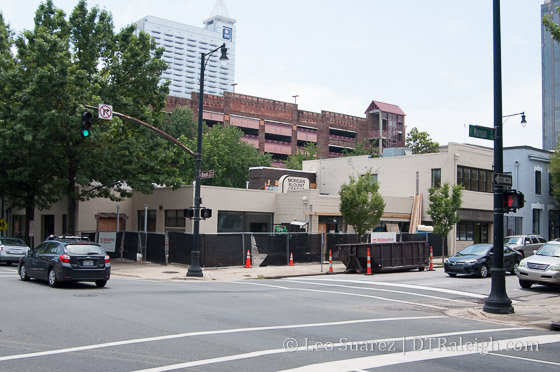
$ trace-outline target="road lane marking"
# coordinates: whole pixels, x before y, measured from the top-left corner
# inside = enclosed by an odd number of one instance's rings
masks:
[[[258,283],[247,282],[234,282],[237,284],[245,284],[250,285],[270,287],[289,290],[294,291],[294,290],[311,292],[322,293],[336,294],[340,295],[358,297],[362,297],[380,300],[390,302],[400,303],[404,304],[431,308],[441,310],[450,310],[446,307],[433,305],[393,299],[371,295],[362,294],[345,292],[324,290],[312,289],[307,288],[287,287]]]
[[[546,364],[555,365],[560,366],[560,363],[547,361],[540,360],[529,358],[522,357],[503,354],[489,353],[490,355],[508,358],[516,359],[530,362]]]
[[[314,323],[256,327],[248,328],[239,328],[210,331],[201,331],[150,337],[137,339],[133,339],[74,347],[22,354],[4,356],[0,356],[0,362],[4,361],[67,353],[104,348],[118,346],[158,341],[182,338],[212,335],[273,330],[306,328],[332,326],[390,321],[401,321],[446,318],[446,316],[414,316],[412,317],[403,317],[381,318],[352,320],[332,322]]]
[[[375,286],[379,286],[396,287],[413,289],[430,291],[439,292],[458,295],[475,298],[483,299],[489,296],[475,293],[442,288],[422,286],[421,285],[403,284],[398,283],[378,282],[364,281],[341,279],[317,278],[309,278],[309,280],[328,281],[335,281],[352,283],[356,283]],[[291,279],[287,278],[288,279],[282,279],[288,281]]]
[[[240,354],[188,362],[139,370],[133,372],[162,372],[179,369],[189,368],[211,364],[235,361],[245,359],[277,354],[298,352],[307,351],[313,351],[325,349],[326,344],[322,343],[309,346],[303,348],[291,349],[287,348],[263,350],[259,351]],[[421,339],[440,338],[454,336],[467,335],[481,333],[493,332],[525,330],[529,328],[500,328],[496,329],[491,329],[444,333],[415,336],[407,336],[408,340],[415,339]],[[403,340],[402,336],[393,338],[346,342],[342,342],[329,344],[329,347],[338,348],[347,347],[357,343],[363,344],[370,343],[370,344],[377,343],[399,342]],[[322,370],[321,367],[314,369],[314,367],[322,364],[313,365],[302,367],[305,368],[309,367],[309,371],[313,371]],[[364,368],[357,368],[339,369],[335,371],[344,370],[360,371]],[[401,352],[395,354],[398,356],[407,355]]]
[[[374,291],[378,291],[403,294],[415,296],[428,298],[453,302],[464,303],[472,305],[473,303],[472,301],[468,301],[458,300],[435,296],[404,291],[384,289],[375,288],[355,287],[350,287],[346,285],[342,285],[322,283],[316,283],[309,281],[290,280],[290,282],[294,282],[298,283],[325,286],[339,287],[357,289],[369,290]]]
[[[519,338],[494,341],[487,343],[473,343],[472,347],[455,350],[452,348],[434,348],[407,352],[403,353],[385,354],[365,357],[313,364],[282,371],[282,372],[325,371],[348,371],[361,370],[398,365],[406,363],[420,362],[422,361],[478,354],[485,348],[488,352],[497,351],[506,351],[513,345],[526,343],[535,343],[538,345],[560,342],[560,335],[556,334],[551,335],[547,335],[523,337]]]

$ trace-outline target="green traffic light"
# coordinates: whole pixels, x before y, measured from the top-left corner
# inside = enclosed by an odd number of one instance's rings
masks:
[[[84,137],[88,137],[90,134],[89,130],[85,129],[82,131],[82,136]]]

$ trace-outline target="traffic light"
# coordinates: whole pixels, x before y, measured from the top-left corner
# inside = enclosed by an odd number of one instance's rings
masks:
[[[515,212],[519,209],[524,207],[524,194],[519,191],[515,190],[503,190],[503,206],[505,213],[511,212]]]
[[[194,209],[192,208],[187,208],[189,209],[184,209],[184,217],[187,218],[192,219],[194,216]]]
[[[89,111],[83,111],[82,113],[81,130],[81,134],[83,138],[88,137],[91,135],[92,115]]]
[[[212,209],[204,208],[202,208],[201,211],[201,217],[204,219],[211,218],[212,214]]]

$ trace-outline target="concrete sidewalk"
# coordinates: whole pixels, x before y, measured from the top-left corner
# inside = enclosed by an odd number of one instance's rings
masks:
[[[116,277],[124,277],[149,280],[202,281],[228,281],[259,280],[301,276],[324,275],[329,271],[329,264],[312,263],[308,264],[297,264],[293,266],[274,266],[246,268],[242,266],[218,268],[203,268],[203,277],[186,277],[189,265],[175,264],[164,265],[147,262],[142,262],[114,259],[111,263],[111,276]],[[514,302],[515,314],[490,314],[482,310],[482,305],[469,308],[447,310],[446,314],[452,317],[473,319],[524,327],[532,327],[560,331],[560,300],[559,291],[551,291],[550,295],[543,299]],[[345,267],[341,262],[334,262],[333,267],[334,274],[344,274]],[[433,266],[440,267],[439,263]]]

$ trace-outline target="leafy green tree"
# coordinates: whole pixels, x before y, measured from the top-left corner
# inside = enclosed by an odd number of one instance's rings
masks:
[[[214,178],[204,179],[200,182],[205,185],[242,188],[246,187],[246,183],[249,179],[249,168],[259,166],[271,166],[271,155],[259,153],[258,149],[243,140],[243,132],[238,128],[234,126],[215,125],[213,128],[206,128],[202,143],[202,170],[214,170]],[[195,172],[196,166],[194,158],[187,157],[183,168],[184,176],[189,183],[195,180]],[[190,149],[196,149],[196,137],[188,139],[182,136],[182,140]]]
[[[542,22],[546,29],[552,36],[555,41],[560,42],[560,27],[558,24],[554,23],[549,14],[547,14],[543,16]],[[556,12],[560,12],[560,7],[556,8]]]
[[[303,161],[307,160],[311,160],[319,158],[318,153],[318,145],[311,142],[307,142],[302,148],[298,148],[297,153],[292,155],[289,155],[286,164],[287,168],[290,169],[301,170]]]
[[[379,186],[370,170],[366,174],[356,179],[351,175],[349,184],[343,184],[339,190],[340,202],[340,211],[344,219],[356,232],[361,237],[368,231],[372,229],[380,220],[385,208],[385,203],[382,197],[378,192]]]
[[[95,7],[88,11],[86,1],[80,0],[68,18],[62,10],[55,8],[51,0],[40,4],[36,12],[34,29],[25,31],[15,39],[14,68],[0,71],[0,79],[5,85],[0,119],[2,123],[2,145],[8,143],[11,147],[7,149],[0,147],[0,158],[5,159],[16,147],[19,163],[2,174],[2,186],[11,191],[20,190],[9,195],[14,206],[23,206],[27,211],[45,208],[64,195],[68,198],[68,233],[76,233],[75,214],[78,201],[99,197],[108,197],[115,200],[129,196],[131,188],[145,193],[152,191],[155,183],[178,187],[182,181],[177,168],[168,166],[178,154],[169,151],[165,142],[146,129],[116,118],[112,121],[94,120],[91,137],[81,138],[79,129],[83,104],[109,103],[118,111],[158,126],[162,126],[163,116],[162,111],[168,91],[167,84],[158,83],[166,65],[162,58],[163,50],[145,33],[136,34],[134,25],[130,25],[115,34],[111,14]],[[28,212],[28,223],[33,217]]]
[[[435,153],[439,152],[439,142],[433,142],[428,133],[426,132],[421,132],[414,126],[408,134],[405,141],[407,148],[411,149],[413,154]]]
[[[456,185],[451,188],[450,183],[445,183],[438,188],[433,187],[429,189],[429,208],[426,213],[431,216],[433,222],[434,232],[441,235],[442,239],[442,256],[444,256],[444,244],[447,237],[452,228],[461,220],[457,213],[462,203],[462,195],[463,185]]]
[[[355,149],[343,149],[342,153],[344,157],[355,156],[368,155],[372,157],[379,157],[379,149],[371,143],[367,138],[357,143]]]
[[[550,155],[549,171],[551,175],[551,180],[553,187],[552,186],[553,195],[554,199],[560,204],[560,143]]]

